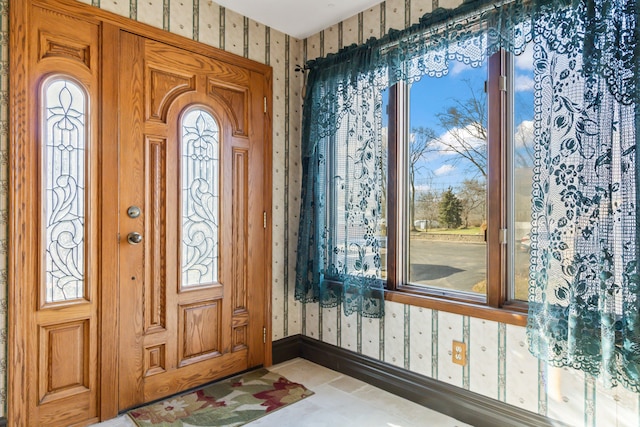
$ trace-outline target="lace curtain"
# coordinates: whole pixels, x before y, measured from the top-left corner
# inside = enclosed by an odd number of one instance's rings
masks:
[[[638,168],[636,154],[640,114],[636,84],[638,77],[638,5],[634,1],[599,0],[576,3],[570,7],[556,9],[539,15],[534,22],[536,164],[533,183],[532,249],[530,275],[528,333],[532,353],[556,366],[571,366],[596,376],[601,375],[607,385],[623,384],[636,392],[640,391],[640,327],[638,291],[639,281],[637,266],[640,247],[638,243]]]
[[[400,81],[413,82],[425,75],[440,76],[447,73],[448,62],[453,59],[475,66],[501,48],[518,56],[529,41],[534,41],[535,105],[535,163],[532,193],[531,257],[528,329],[530,352],[556,366],[572,366],[594,375],[602,374],[610,384],[622,383],[640,392],[640,336],[637,262],[639,258],[636,226],[638,217],[636,147],[640,114],[637,89],[640,31],[637,27],[638,5],[634,0],[536,0],[495,3],[473,0],[452,11],[437,10],[406,31],[392,31],[383,38],[310,62],[303,116],[303,187],[295,297],[302,302],[318,301],[324,306],[343,305],[346,313],[356,312],[376,318],[383,315],[383,287],[380,275],[380,245],[376,239],[381,215],[379,197],[382,175],[375,167],[382,159],[380,91]],[[349,152],[344,162],[347,168],[337,166],[338,155]]]
[[[343,305],[346,315],[356,312],[366,317],[383,317],[383,284],[381,278],[380,244],[378,239],[380,223],[380,202],[383,185],[380,165],[382,160],[381,113],[382,96],[381,89],[385,86],[383,73],[356,73],[357,63],[363,57],[354,57],[351,61],[335,65],[340,71],[328,76],[309,75],[307,99],[313,99],[313,110],[306,106],[303,127],[304,138],[302,163],[303,169],[302,202],[296,274],[296,299],[305,302],[319,301],[324,308]]]

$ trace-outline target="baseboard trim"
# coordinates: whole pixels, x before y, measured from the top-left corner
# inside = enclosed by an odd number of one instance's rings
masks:
[[[301,342],[301,335],[296,335],[288,337],[272,342],[272,360],[275,365],[300,356],[302,347]]]
[[[510,427],[523,426],[537,427],[548,426],[558,427],[562,424],[532,412],[524,410],[470,391],[459,388],[371,358],[305,336],[297,335],[273,342],[274,363],[280,363],[298,356],[318,364],[361,380],[392,393],[477,427],[489,427],[506,426]]]

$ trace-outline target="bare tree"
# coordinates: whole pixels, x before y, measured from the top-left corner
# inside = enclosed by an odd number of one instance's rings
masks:
[[[461,188],[457,195],[462,205],[461,215],[464,223],[465,228],[469,228],[469,218],[478,208],[482,208],[480,214],[481,220],[485,220],[486,190],[485,185],[479,181],[474,179],[468,179],[464,180]]]
[[[446,108],[444,112],[437,114],[440,126],[447,131],[443,137],[438,137],[437,140],[442,147],[441,151],[453,153],[458,157],[456,161],[465,160],[471,163],[484,178],[487,174],[487,104],[484,92],[478,94],[469,80],[463,80],[470,90],[470,97],[465,100],[454,100],[454,104]]]
[[[434,129],[422,127],[412,128],[412,134],[409,141],[409,178],[410,192],[409,209],[411,230],[415,230],[416,189],[416,174],[424,168],[419,165],[419,161],[424,159],[425,155],[429,152],[435,150],[435,134]]]
[[[428,190],[420,192],[417,197],[417,210],[419,211],[420,217],[425,219],[427,223],[425,228],[433,228],[436,221],[438,221],[439,215],[439,207],[440,197],[439,193],[432,189],[428,189]]]

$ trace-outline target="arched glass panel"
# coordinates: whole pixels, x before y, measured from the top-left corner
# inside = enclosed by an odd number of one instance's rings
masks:
[[[213,116],[203,109],[193,109],[183,116],[181,125],[182,133],[182,151],[181,174],[182,197],[182,288],[214,283],[218,278],[218,225],[219,211],[218,207],[219,195],[219,127]]]
[[[43,96],[43,141],[44,145],[43,162],[43,181],[45,197],[44,206],[46,292],[45,301],[50,303],[84,298],[85,266],[85,253],[84,249],[85,235],[85,153],[87,140],[86,111],[86,92],[70,79],[56,78],[45,82]]]

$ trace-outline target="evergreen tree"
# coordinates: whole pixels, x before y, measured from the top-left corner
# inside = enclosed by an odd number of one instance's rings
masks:
[[[444,192],[443,192],[439,206],[439,219],[442,225],[443,223],[448,228],[458,228],[462,223],[461,214],[463,206],[461,202],[453,192],[452,188],[450,187]]]

